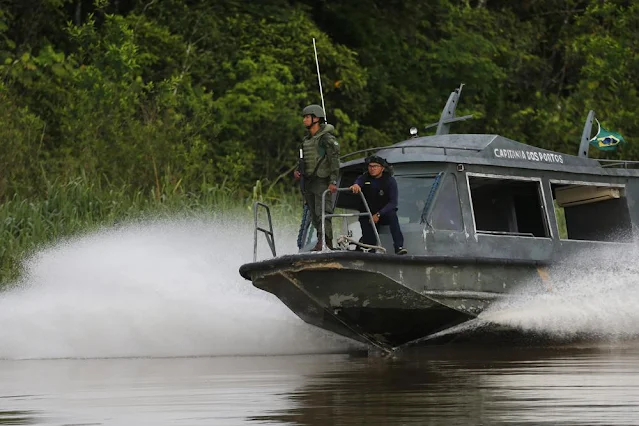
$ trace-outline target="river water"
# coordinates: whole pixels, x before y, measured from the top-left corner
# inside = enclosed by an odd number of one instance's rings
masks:
[[[486,348],[450,346],[412,354],[398,359],[387,359],[349,354],[246,357],[8,361],[0,362],[0,424],[91,425],[139,425],[143,424],[206,425],[277,424],[323,425],[332,424],[456,424],[465,425],[518,424],[579,425],[583,424],[630,425],[639,423],[639,347],[633,345],[559,349],[505,348],[498,350]]]
[[[526,292],[527,296],[486,312],[475,326],[478,331],[488,323],[516,327],[534,337],[525,341],[455,342],[407,350],[389,358],[367,353],[363,347],[306,326],[270,295],[257,291],[237,274],[238,266],[251,259],[251,228],[237,221],[216,219],[132,225],[88,235],[41,250],[25,263],[26,278],[13,290],[0,294],[0,424],[89,425],[393,424],[473,425],[512,424],[580,425],[585,424],[620,425],[639,424],[639,351],[636,273],[619,268],[602,270],[602,276],[578,277],[571,272],[549,293]],[[278,243],[291,250],[295,236],[285,232]]]

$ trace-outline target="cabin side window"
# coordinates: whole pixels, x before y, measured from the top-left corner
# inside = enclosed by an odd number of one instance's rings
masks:
[[[507,235],[529,237],[550,237],[549,227],[544,207],[540,180],[521,180],[513,178],[502,178],[479,176],[468,175],[472,207],[476,230],[477,234]]]
[[[607,186],[588,183],[572,184],[551,181],[551,185],[560,237],[562,239],[614,242],[624,242],[630,240],[632,233],[630,215],[624,188]]]

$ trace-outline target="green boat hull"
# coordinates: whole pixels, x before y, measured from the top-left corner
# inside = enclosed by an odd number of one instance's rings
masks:
[[[318,327],[388,351],[473,319],[494,302],[502,298],[519,283],[537,280],[543,287],[543,266],[530,262],[498,262],[488,259],[460,259],[420,256],[397,256],[348,252],[329,252],[286,256],[264,261],[243,265],[239,272],[258,288],[273,294],[304,321]]]

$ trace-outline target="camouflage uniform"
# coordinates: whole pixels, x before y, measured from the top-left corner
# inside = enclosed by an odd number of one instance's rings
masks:
[[[313,225],[317,231],[318,241],[320,241],[322,207],[321,209],[322,193],[332,184],[337,185],[339,170],[339,145],[333,133],[334,126],[327,124],[321,124],[317,133],[313,137],[309,134],[304,138],[302,146],[304,157],[305,201],[308,206]],[[327,218],[325,222],[326,245],[332,248],[332,240],[333,236],[331,219]],[[330,192],[326,195],[325,204],[325,213],[330,215],[333,211],[333,196]]]

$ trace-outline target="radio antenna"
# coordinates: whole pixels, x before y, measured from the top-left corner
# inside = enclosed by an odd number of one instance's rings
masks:
[[[313,38],[313,45],[315,57],[319,87],[319,89],[322,105],[322,109],[324,110],[325,116],[325,121],[328,122],[327,115],[324,102],[322,86],[320,74],[320,70],[319,65],[317,52],[315,38]]]

